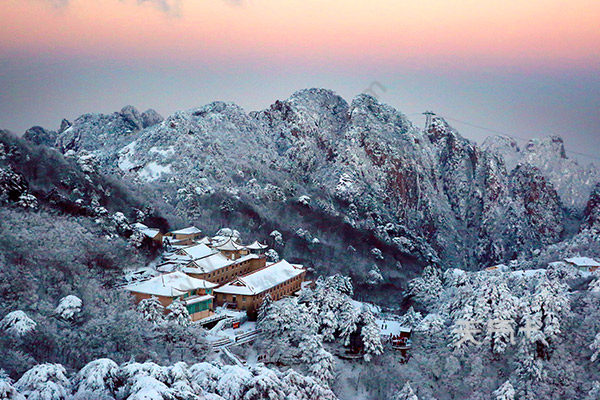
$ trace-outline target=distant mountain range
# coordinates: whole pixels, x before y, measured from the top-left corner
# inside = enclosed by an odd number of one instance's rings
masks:
[[[562,138],[552,137],[533,140],[521,149],[511,137],[489,137],[481,146],[464,138],[442,118],[434,117],[426,131],[418,128],[402,113],[362,93],[349,103],[328,89],[299,90],[286,100],[277,101],[265,110],[248,113],[235,104],[215,102],[202,107],[176,113],[164,119],[152,109],[142,113],[130,106],[112,114],[86,114],[71,122],[64,120],[57,132],[34,126],[23,137],[37,144],[53,146],[67,156],[85,160],[101,174],[111,176],[168,205],[180,220],[200,222],[208,226],[230,222],[244,230],[282,231],[289,242],[278,251],[307,258],[317,267],[325,262],[327,269],[352,270],[361,277],[378,267],[388,279],[419,271],[427,263],[471,269],[515,258],[574,235],[585,219],[584,213],[594,186],[600,181],[600,172],[593,166],[582,166],[565,154]],[[374,256],[373,247],[382,251],[383,257]],[[355,254],[355,258],[345,258],[344,254]],[[350,261],[357,265],[339,265]]]

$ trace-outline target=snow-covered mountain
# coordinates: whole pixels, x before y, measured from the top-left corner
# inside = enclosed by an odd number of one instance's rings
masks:
[[[288,100],[277,101],[265,110],[248,113],[235,104],[219,102],[173,114],[163,121],[151,111],[141,114],[130,106],[110,115],[86,114],[58,133],[55,145],[63,151],[90,152],[99,160],[101,170],[145,187],[159,188],[166,202],[174,206],[183,218],[197,218],[217,193],[253,207],[276,210],[275,204],[289,204],[302,195],[311,196],[311,210],[333,218],[341,218],[351,229],[374,234],[381,242],[401,253],[417,257],[422,264],[431,262],[471,268],[480,263],[490,264],[559,240],[564,230],[564,212],[582,213],[593,185],[599,180],[597,170],[584,168],[565,156],[561,138],[550,138],[533,141],[523,150],[509,138],[492,137],[481,146],[464,138],[442,119],[436,117],[426,131],[417,128],[400,112],[367,95],[359,95],[349,103],[330,90],[308,89],[294,93]],[[286,222],[281,213],[275,218],[282,228],[291,231],[314,229],[313,235],[327,235],[314,224],[307,227],[305,221]]]
[[[580,165],[575,159],[568,158],[564,146],[563,139],[557,136],[551,136],[539,139],[531,139],[522,150],[514,139],[502,136],[494,136],[486,139],[482,146],[485,150],[501,155],[509,171],[514,169],[518,164],[528,164],[538,168],[543,175],[554,185],[561,199],[563,206],[575,213],[580,214],[585,207],[588,199],[596,183],[600,181],[600,172],[594,165],[584,166]]]

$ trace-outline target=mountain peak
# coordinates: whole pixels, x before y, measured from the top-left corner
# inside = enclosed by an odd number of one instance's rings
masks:
[[[566,152],[564,146],[564,142],[562,138],[558,136],[548,136],[543,138],[530,140],[526,146],[525,151],[532,153],[548,153],[548,155],[559,155],[563,159],[567,159]]]

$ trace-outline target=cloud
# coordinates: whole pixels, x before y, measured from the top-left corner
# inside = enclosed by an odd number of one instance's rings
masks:
[[[244,5],[245,1],[243,0],[222,0],[227,4],[228,4],[232,6],[240,6]]]
[[[140,5],[149,4],[157,8],[167,14],[173,16],[180,16],[181,8],[181,0],[137,0],[137,4]]]
[[[142,6],[146,5],[150,5],[167,14],[171,16],[179,16],[181,11],[181,6],[182,0],[118,0],[122,3],[133,2],[138,5]],[[62,8],[66,7],[70,5],[77,0],[33,0],[36,1],[42,1],[46,3],[55,8]],[[228,2],[241,2],[241,0],[225,0]]]
[[[50,4],[53,7],[58,8],[62,8],[67,6],[70,4],[70,0],[44,0],[45,2]]]

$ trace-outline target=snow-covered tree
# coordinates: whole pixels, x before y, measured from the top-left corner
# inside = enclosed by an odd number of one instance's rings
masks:
[[[409,327],[415,329],[420,323],[423,319],[423,317],[421,313],[420,312],[416,312],[412,306],[411,306],[407,312],[401,316],[400,320],[398,321],[403,325],[401,326]]]
[[[409,382],[406,382],[402,389],[397,393],[393,396],[392,400],[419,400],[417,396],[414,392]]]
[[[320,330],[323,337],[323,341],[328,342],[333,342],[335,338],[334,339],[334,335],[338,327],[338,320],[332,310],[328,310],[321,314],[320,323]]]
[[[336,396],[332,393],[330,389],[324,387],[312,378],[300,374],[293,369],[289,369],[285,374],[285,375],[282,379],[283,384],[288,394],[288,399],[301,400],[312,400],[316,399],[323,400],[337,400]]]
[[[434,306],[443,290],[443,284],[441,279],[439,270],[432,266],[425,267],[421,276],[414,279],[409,282],[409,293],[414,296],[416,300],[429,307],[433,307]]]
[[[59,317],[66,320],[70,320],[76,317],[81,311],[83,304],[82,300],[78,297],[73,295],[67,295],[60,300],[55,312]]]
[[[222,367],[221,368],[221,375],[217,383],[216,392],[224,398],[234,400],[242,400],[245,392],[249,389],[253,378],[253,374],[248,369],[237,366],[231,366],[227,365]]]
[[[372,248],[370,251],[371,255],[377,259],[378,260],[382,260],[384,259],[382,251],[378,248]]]
[[[385,280],[378,266],[377,265],[373,265],[367,274],[367,278],[366,283],[370,285],[376,285],[381,283]]]
[[[261,400],[265,399],[282,400],[286,400],[290,397],[286,396],[285,389],[286,389],[275,372],[266,368],[257,367],[252,370],[254,375],[248,384],[248,391],[243,395],[243,400]]]
[[[351,302],[347,301],[342,304],[338,323],[339,335],[344,345],[347,346],[349,345],[351,335],[355,333],[358,329],[358,324],[360,317],[359,313]]]
[[[284,242],[283,240],[283,236],[279,231],[275,230],[271,232],[269,236],[275,241],[275,243],[281,246],[283,246]]]
[[[310,375],[327,386],[333,378],[334,360],[332,355],[323,348],[322,339],[319,335],[307,334],[303,336],[299,346],[301,359],[308,367]]]
[[[280,260],[279,255],[276,250],[272,249],[268,249],[265,253],[266,256],[269,261],[273,262],[277,262]]]
[[[28,317],[26,313],[20,310],[16,310],[9,313],[0,321],[0,328],[7,333],[16,336],[22,336],[35,330],[37,325],[35,321]]]
[[[595,293],[600,293],[600,279],[596,278],[598,279],[595,279],[589,284],[588,289],[590,292]]]
[[[114,396],[117,387],[119,376],[119,366],[113,361],[109,359],[99,359],[91,362],[86,365],[77,373],[73,379],[73,391],[79,396],[89,395],[104,396]]]
[[[133,230],[132,234],[131,235],[128,239],[128,243],[132,246],[136,248],[137,248],[141,247],[145,238],[144,234],[138,230]]]
[[[587,394],[585,400],[596,400],[600,399],[600,382],[595,380],[592,384],[592,388],[590,390]]]
[[[508,346],[515,343],[515,327],[519,314],[519,303],[518,298],[514,296],[502,280],[491,279],[483,282],[476,292],[476,298],[473,311],[473,320],[486,324],[483,334],[483,342],[490,346],[491,351],[495,353],[503,353]]]
[[[500,386],[497,390],[492,393],[495,397],[496,395],[495,400],[514,400],[515,398],[515,390],[511,383],[508,380]]]
[[[70,394],[70,383],[67,377],[65,368],[59,364],[39,364],[29,370],[15,383],[14,387],[29,400],[65,400]]]
[[[570,312],[570,304],[568,296],[568,287],[559,281],[546,279],[548,278],[543,277],[537,286],[535,292],[524,299],[521,306],[522,312],[522,323],[524,332],[529,343],[536,343],[538,356],[544,358],[548,357],[548,349],[552,342],[561,331],[561,319]]]
[[[445,325],[445,319],[441,315],[436,313],[431,313],[433,314],[428,314],[423,318],[415,329],[417,331],[421,332],[425,332],[436,333],[442,331]]]
[[[369,362],[373,356],[379,355],[383,353],[383,346],[381,340],[380,330],[373,317],[366,319],[366,322],[361,329],[361,336],[363,343],[364,349],[364,353],[363,357],[365,361]]]
[[[139,302],[137,306],[137,309],[142,315],[145,320],[158,324],[164,322],[165,318],[165,310],[163,306],[157,297],[151,296],[150,298],[144,299]]]
[[[167,320],[172,323],[175,323],[182,326],[188,326],[191,324],[191,320],[190,315],[185,305],[178,299],[176,299],[166,308],[170,311],[167,316]]]
[[[3,376],[4,371],[0,370],[0,399],[7,400],[26,400],[26,398],[21,394],[13,387],[11,379],[7,376]]]
[[[307,207],[310,206],[311,199],[310,196],[306,195],[303,195],[298,198],[298,203]]]
[[[600,354],[600,333],[598,333],[595,337],[593,343],[589,346],[593,353],[591,357],[591,361],[593,362],[597,359]]]
[[[261,321],[265,318],[269,311],[269,309],[272,303],[273,303],[271,297],[269,293],[267,293],[263,299],[259,308],[257,315],[257,324],[260,328]]]
[[[317,352],[313,355],[308,367],[310,375],[323,384],[323,385],[328,386],[332,382],[334,377],[333,373],[335,365],[334,359],[331,353],[327,352],[326,350],[321,347]]]

